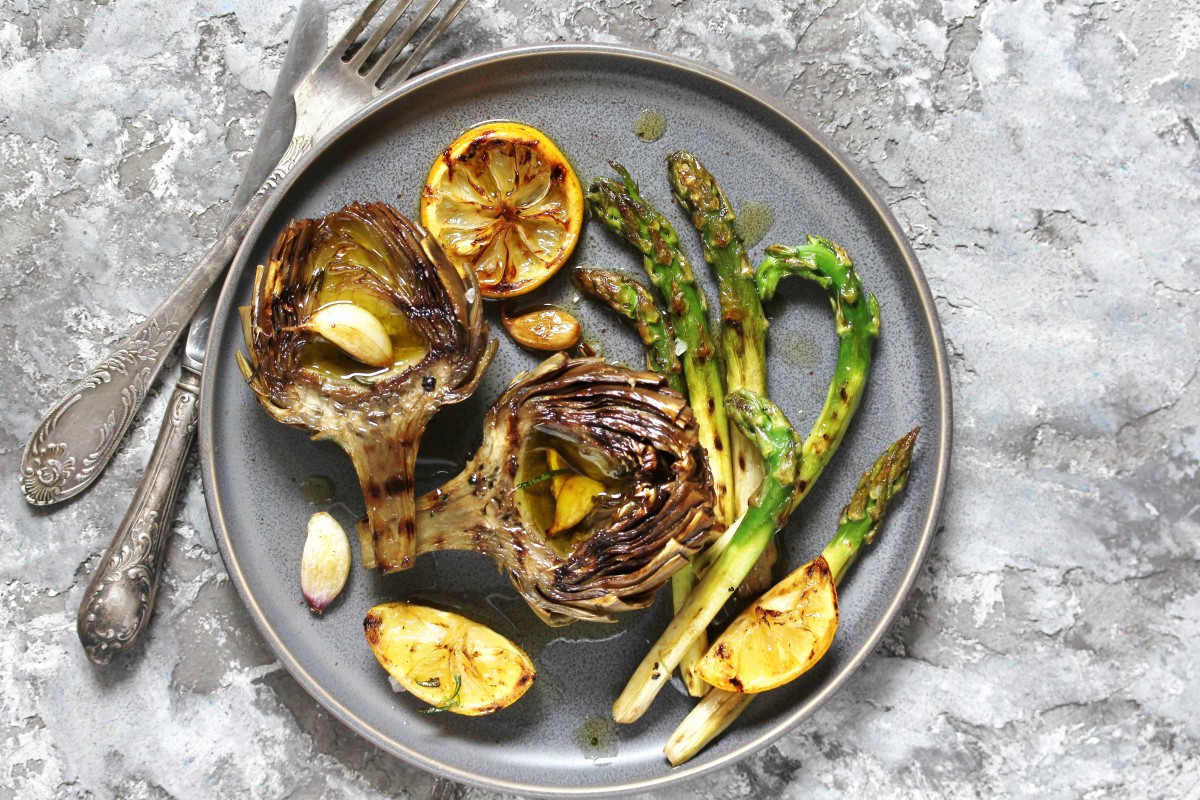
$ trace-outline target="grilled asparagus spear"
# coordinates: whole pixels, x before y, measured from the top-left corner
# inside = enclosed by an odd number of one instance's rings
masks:
[[[730,525],[736,514],[732,483],[729,431],[724,405],[725,389],[721,367],[708,326],[706,299],[694,276],[690,263],[679,244],[678,235],[668,220],[642,198],[637,184],[621,165],[610,162],[621,181],[598,177],[591,184],[587,194],[590,207],[609,229],[626,239],[643,255],[643,265],[663,302],[677,338],[689,402],[697,422],[699,438],[708,459],[716,502],[716,516],[723,525]],[[692,673],[692,667],[707,645],[703,637],[689,646],[680,671],[689,692],[699,696],[705,689]],[[672,582],[677,613],[695,578],[690,569],[682,571]]]
[[[869,374],[873,344],[880,332],[880,316],[877,299],[866,292],[848,254],[837,244],[821,237],[809,236],[807,244],[797,247],[772,246],[767,248],[766,257],[756,273],[756,283],[762,298],[767,301],[773,297],[780,279],[785,275],[797,275],[819,283],[829,295],[835,316],[836,330],[840,340],[834,378],[831,382],[823,408],[804,445],[802,464],[793,504],[798,504],[806,495],[837,449],[864,394]]]
[[[671,184],[676,198],[701,236],[704,258],[716,277],[722,326],[719,340],[725,368],[726,391],[745,389],[765,396],[767,390],[766,334],[768,326],[755,283],[755,271],[735,230],[735,214],[726,196],[708,169],[691,153],[680,151],[670,155],[667,160]],[[735,511],[740,516],[762,480],[762,462],[756,448],[736,429],[730,429],[731,463]],[[756,596],[772,584],[771,569],[777,557],[773,539],[764,555],[739,588],[737,595],[742,598]]]
[[[885,452],[861,478],[851,501],[842,510],[837,531],[820,556],[825,560],[830,578],[836,588],[864,545],[872,543],[890,502],[904,487],[907,481],[912,451],[920,429],[914,429],[889,447]],[[682,722],[668,741],[664,752],[671,764],[676,766],[691,758],[732,723],[757,695],[713,688]]]
[[[804,444],[793,506],[797,505],[808,493],[839,445],[863,396],[869,374],[873,344],[880,331],[879,307],[875,297],[866,293],[848,254],[839,245],[821,237],[809,236],[807,244],[796,247],[772,246],[767,248],[766,257],[756,273],[756,283],[763,301],[772,299],[783,275],[797,275],[816,282],[828,292],[834,312],[836,332],[839,338],[839,354],[824,405]],[[720,539],[699,555],[693,564],[701,576],[733,537],[728,529]]]
[[[640,282],[622,273],[593,267],[581,267],[574,270],[574,276],[583,289],[604,303],[615,312],[633,322],[645,349],[648,368],[666,377],[671,388],[686,397],[686,388],[679,359],[675,351],[676,339],[670,322],[658,307],[650,293]]]

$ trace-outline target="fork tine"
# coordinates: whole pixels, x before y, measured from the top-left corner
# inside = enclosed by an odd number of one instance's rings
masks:
[[[343,59],[350,48],[380,8],[385,0],[372,0],[338,42],[329,50],[329,55],[336,55],[338,59]]]
[[[356,71],[360,70],[367,59],[395,25],[403,13],[410,6],[411,0],[402,0],[396,6],[384,19],[362,46],[347,63]]]
[[[401,50],[409,43],[419,28],[429,17],[442,0],[429,0],[415,16],[412,21],[380,57],[366,77],[374,83],[377,83],[382,74]]]
[[[445,14],[427,34],[410,55],[388,80],[388,86],[396,85],[409,77],[433,44],[447,28],[469,0],[456,0]],[[443,0],[430,0],[405,31],[388,48],[371,70],[367,77],[377,85],[383,74],[413,37],[419,28]],[[383,89],[388,87],[378,86]]]

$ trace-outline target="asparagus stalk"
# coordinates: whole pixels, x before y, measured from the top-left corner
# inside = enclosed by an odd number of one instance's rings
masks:
[[[872,544],[890,502],[904,487],[907,481],[912,451],[919,431],[919,427],[893,443],[862,477],[850,502],[842,511],[837,531],[820,556],[828,564],[834,585],[838,586],[864,544]],[[688,760],[728,727],[747,707],[757,694],[712,689],[682,722],[667,742],[664,752],[671,764],[676,766]]]
[[[701,631],[687,646],[681,654],[678,666],[680,677],[688,694],[693,697],[702,698],[713,688],[698,676],[696,666],[708,648],[709,641],[706,631]],[[683,567],[672,576],[671,585],[672,609],[676,616],[682,611],[695,588],[698,580],[694,569],[689,564]]]
[[[675,337],[669,321],[658,307],[650,293],[641,283],[621,273],[597,268],[582,267],[575,270],[574,275],[585,291],[599,299],[617,313],[633,321],[645,348],[647,364],[649,368],[663,375],[674,390],[686,396],[686,389],[679,360],[675,350]],[[702,656],[707,645],[707,637],[701,636],[692,642],[680,662],[680,674],[686,689],[693,696],[702,698],[709,688],[695,673],[694,666]],[[674,612],[678,612],[695,585],[697,577],[689,564],[672,576],[671,591]]]
[[[718,520],[727,527],[736,516],[729,442],[730,433],[723,402],[725,390],[720,363],[708,328],[707,303],[673,227],[662,214],[645,202],[635,181],[621,165],[610,162],[620,181],[602,178],[594,180],[588,190],[588,201],[593,211],[611,230],[624,238],[643,254],[643,265],[662,299],[682,350],[680,354],[689,402],[697,422],[698,436],[709,463]],[[701,633],[696,641],[689,643],[680,665],[681,674],[689,693],[700,697],[706,689],[693,672],[694,665],[706,648],[707,640]],[[694,585],[695,577],[690,567],[678,572],[672,583],[676,613]]]
[[[728,424],[722,402],[725,392],[719,361],[708,327],[706,303],[702,291],[695,280],[690,263],[680,247],[677,233],[666,218],[642,199],[637,183],[621,165],[611,162],[621,181],[597,177],[586,192],[591,209],[608,228],[628,241],[643,254],[643,265],[664,302],[670,321],[683,350],[680,356],[690,405],[697,422],[700,442],[707,456],[712,477],[718,519],[727,526],[734,518],[731,486]]]
[[[734,229],[735,215],[725,195],[711,174],[695,156],[686,152],[677,152],[668,157],[670,180],[677,200],[689,215],[702,240],[705,261],[715,273],[718,285],[722,326],[721,347],[724,360],[727,392],[742,388],[764,396],[767,390],[766,339],[767,323],[755,283],[755,272]],[[762,462],[756,448],[739,432],[733,435],[735,495],[740,501],[739,514],[761,482]],[[749,457],[744,465],[737,464],[738,442]]]
[[[780,279],[785,275],[796,275],[815,281],[828,292],[834,312],[836,329],[840,342],[834,378],[830,385],[823,408],[804,446],[803,462],[797,484],[796,505],[806,495],[836,451],[863,396],[869,374],[873,344],[880,332],[880,316],[877,299],[866,292],[849,256],[842,247],[822,237],[808,236],[808,244],[798,247],[770,246],[756,276],[760,296],[766,301],[773,297]]]
[[[726,391],[746,389],[761,395],[767,394],[766,334],[768,325],[755,284],[755,272],[734,226],[735,216],[731,205],[713,176],[693,154],[681,151],[671,154],[667,159],[671,184],[676,198],[701,236],[704,258],[716,277],[722,325],[720,343],[725,369]],[[762,480],[762,461],[755,447],[737,429],[730,429],[732,477],[735,513],[740,516]],[[739,597],[754,597],[771,585],[771,569],[777,557],[773,540],[737,593]]]
[[[666,681],[693,639],[704,630],[757,561],[766,545],[788,519],[799,473],[800,438],[779,408],[764,397],[745,390],[729,393],[725,401],[729,416],[758,448],[764,461],[764,478],[737,527],[737,532],[725,551],[699,583],[641,663],[613,707],[613,718],[620,723],[630,723],[640,718]]]
[[[581,267],[574,270],[574,276],[583,289],[604,303],[615,312],[633,322],[645,349],[647,367],[664,376],[673,390],[686,397],[686,388],[679,359],[675,351],[676,339],[670,323],[643,284],[623,273],[592,267]]]
[[[838,358],[824,405],[803,446],[801,464],[793,500],[793,507],[803,500],[837,449],[862,398],[869,374],[873,344],[880,331],[879,307],[875,297],[866,293],[846,251],[838,245],[821,237],[809,236],[807,244],[797,247],[772,246],[767,248],[766,257],[756,273],[756,283],[763,301],[773,298],[780,280],[786,275],[796,275],[816,282],[828,292],[835,315],[835,326],[839,341]],[[732,540],[731,531],[727,530],[725,534],[695,559],[692,565],[701,576]]]

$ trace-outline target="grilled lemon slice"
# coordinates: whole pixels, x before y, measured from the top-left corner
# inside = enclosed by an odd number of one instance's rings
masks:
[[[367,613],[364,624],[366,638],[378,661],[403,688],[437,710],[472,716],[489,714],[512,704],[528,690],[537,675],[534,665],[526,653],[511,641],[485,626],[454,613],[415,604],[395,602],[376,606]]]
[[[532,127],[514,122],[492,122],[467,130],[439,155],[429,172],[421,199],[421,222],[462,273],[469,269],[477,274],[484,297],[505,298],[525,294],[543,284],[564,264],[578,242],[584,215],[583,192],[579,181],[563,154],[545,134]]]
[[[838,605],[836,587],[825,558],[819,557],[791,573],[742,612],[715,641],[698,663],[696,671],[701,679],[717,688],[734,692],[756,693],[773,689],[794,679],[816,664],[829,648],[838,625]]]

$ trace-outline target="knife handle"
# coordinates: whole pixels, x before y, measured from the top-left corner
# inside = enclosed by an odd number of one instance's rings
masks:
[[[97,664],[107,664],[115,654],[129,650],[136,642],[149,619],[155,601],[172,514],[185,461],[196,432],[199,376],[184,368],[170,400],[153,452],[135,496],[112,542],[104,554],[81,603],[77,623],[78,634],[89,659]]]
[[[105,360],[94,368],[51,409],[31,435],[22,457],[21,486],[28,503],[39,506],[52,505],[79,494],[93,482],[111,458],[184,329],[209,290],[224,273],[248,229],[282,176],[296,162],[282,163],[230,223],[183,281]]]

